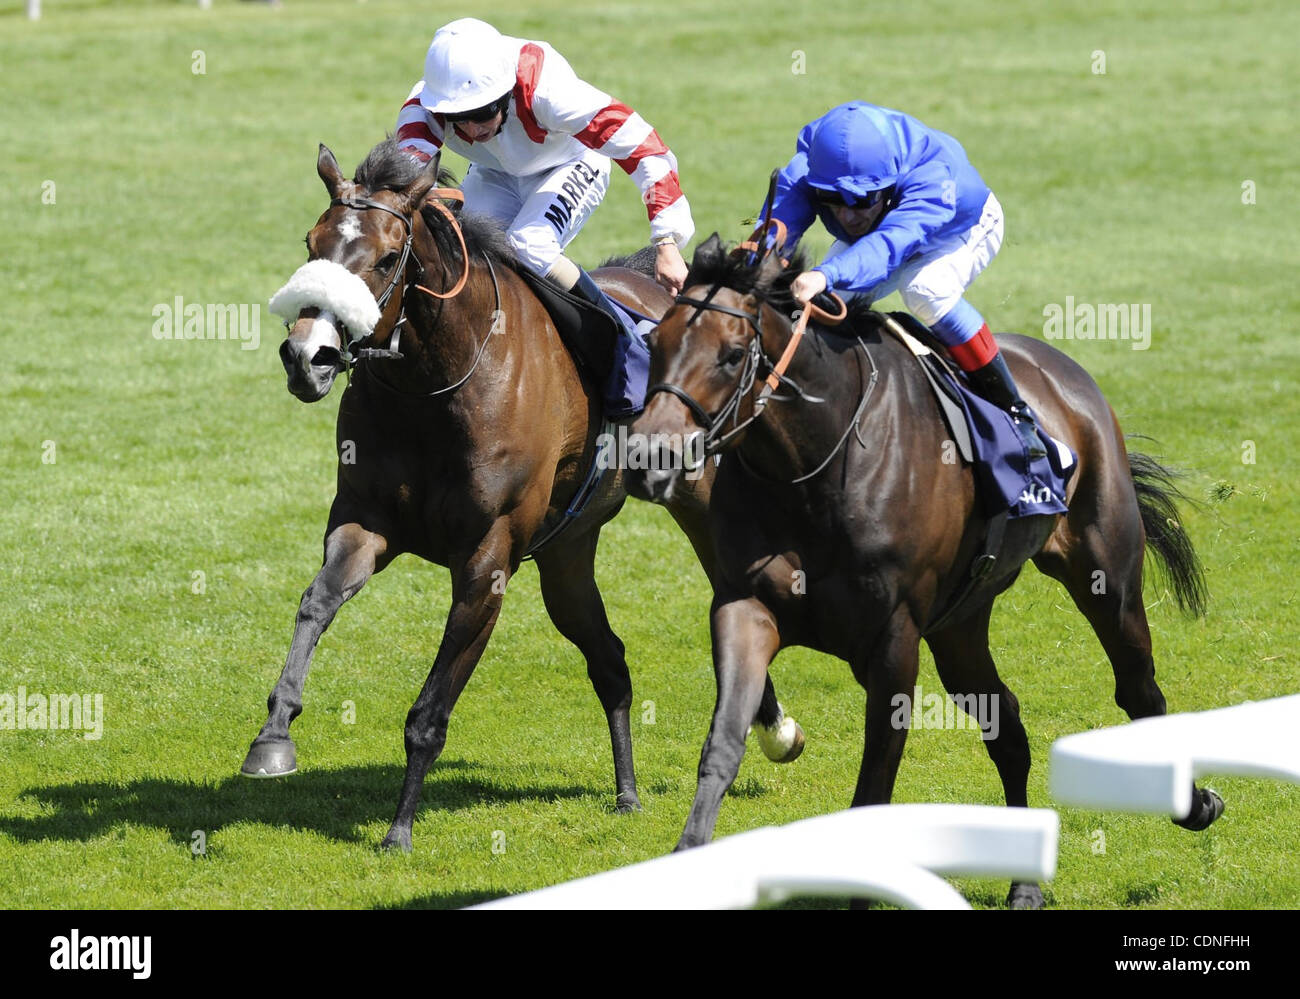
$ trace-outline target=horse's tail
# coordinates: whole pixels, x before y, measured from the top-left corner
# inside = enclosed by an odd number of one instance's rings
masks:
[[[1177,473],[1163,466],[1152,457],[1136,452],[1128,452],[1129,468],[1136,492],[1147,545],[1163,566],[1171,583],[1180,609],[1196,618],[1205,615],[1208,592],[1203,566],[1178,515],[1177,501],[1192,502],[1175,484]]]

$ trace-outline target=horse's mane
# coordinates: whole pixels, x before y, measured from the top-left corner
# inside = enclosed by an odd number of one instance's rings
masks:
[[[356,168],[354,181],[372,193],[382,190],[400,192],[411,186],[426,165],[398,146],[395,136],[389,135],[372,149]],[[465,239],[466,247],[472,256],[489,256],[494,262],[518,269],[520,264],[500,222],[488,216],[461,212],[457,216]],[[460,258],[459,242],[440,214],[430,207],[422,209],[426,224],[436,240],[441,255],[454,259]],[[455,187],[459,181],[451,171],[439,168],[437,183],[443,187]]]
[[[796,247],[786,267],[777,272],[761,273],[762,268],[749,262],[750,254],[732,254],[732,245],[724,242],[715,236],[696,248],[685,285],[718,285],[756,298],[788,316],[799,307],[790,290],[793,280],[808,267],[807,256],[801,248]],[[864,296],[854,296],[848,299],[849,314],[847,323],[854,327],[872,311],[870,301]]]
[[[615,255],[606,259],[599,265],[601,268],[614,267],[626,268],[651,277],[655,276],[656,252],[655,246],[649,245],[628,254]]]

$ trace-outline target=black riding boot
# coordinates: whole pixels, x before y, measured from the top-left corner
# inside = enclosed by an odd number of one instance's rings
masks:
[[[629,316],[615,305],[597,285],[585,269],[579,268],[580,277],[571,289],[573,293],[586,300],[611,316],[627,336],[634,336],[636,327]]]
[[[615,344],[609,376],[603,388],[603,409],[606,417],[614,421],[623,421],[639,413],[644,408],[650,362],[650,355],[644,339],[637,331],[637,324],[604,293],[585,270],[580,269],[580,277],[571,290],[615,319],[617,326],[622,332]]]
[[[1031,459],[1046,457],[1046,452],[1033,416],[1027,404],[1021,397],[1002,354],[999,352],[991,361],[975,371],[966,373],[971,386],[984,398],[1008,412],[1011,416]]]

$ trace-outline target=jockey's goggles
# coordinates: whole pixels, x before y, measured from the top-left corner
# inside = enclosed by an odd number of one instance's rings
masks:
[[[857,197],[850,194],[844,194],[836,190],[826,190],[818,188],[813,188],[813,197],[818,204],[830,208],[844,206],[854,209],[859,209],[875,207],[889,194],[889,188],[868,192],[865,196]]]
[[[444,114],[444,120],[451,124],[466,122],[477,124],[484,124],[506,109],[510,96],[509,92],[496,100],[479,108],[464,112]]]

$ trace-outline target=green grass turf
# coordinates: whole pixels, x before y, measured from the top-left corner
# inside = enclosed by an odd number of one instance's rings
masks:
[[[367,586],[322,639],[295,732],[303,772],[282,782],[245,782],[235,775],[288,647],[298,596],[315,571],[334,478],[333,417],[340,392],[309,408],[284,392],[275,320],[263,312],[259,350],[224,341],[160,342],[151,336],[155,303],[262,303],[303,259],[301,237],[325,204],[313,161],[323,140],[349,170],[393,123],[435,28],[462,9],[427,3],[192,4],[48,2],[42,23],[26,23],[18,0],[0,0],[2,334],[0,525],[0,692],[102,692],[107,718],[98,742],[64,731],[0,731],[0,904],[11,907],[453,906],[541,886],[665,853],[681,831],[713,702],[705,580],[663,511],[634,502],[606,532],[598,569],[612,621],[626,643],[635,686],[634,741],[644,813],[614,815],[608,734],[579,657],[548,625],[531,566],[515,578],[490,647],[454,714],[447,750],[428,778],[411,856],[378,854],[401,785],[403,719],[431,660],[449,600],[445,572],[405,556]],[[1297,690],[1297,531],[1297,194],[1294,45],[1300,13],[1291,2],[888,3],[752,4],[742,18],[722,3],[602,4],[574,18],[570,6],[505,0],[490,15],[508,33],[553,41],[582,75],[643,112],[675,150],[700,231],[736,238],[802,123],[853,96],[904,109],[958,136],[1007,210],[1007,245],[970,294],[995,327],[1041,333],[1046,303],[1150,303],[1155,333],[1147,352],[1118,341],[1063,344],[1100,382],[1128,430],[1151,434],[1205,506],[1185,516],[1206,565],[1214,601],[1204,621],[1180,619],[1157,580],[1147,586],[1160,680],[1172,710],[1193,711]],[[1046,895],[1055,907],[1288,907],[1300,903],[1300,788],[1262,781],[1218,779],[1229,810],[1209,832],[1189,835],[1163,819],[1061,809],[1060,868]],[[994,651],[1021,702],[1035,757],[1029,800],[1047,807],[1045,757],[1055,737],[1121,721],[1102,650],[1060,587],[1030,571],[995,611]],[[860,758],[863,696],[842,662],[791,650],[773,668],[780,696],[809,733],[804,758],[778,769],[752,750],[720,814],[720,836],[847,807]],[[997,775],[973,732],[919,730],[909,739],[894,800],[1001,803]],[[621,177],[573,250],[586,264],[642,244],[647,231],[635,188]],[[1004,882],[961,881],[977,906],[1000,904]],[[206,835],[206,856],[192,855],[195,829]],[[928,657],[920,684],[940,689]]]

